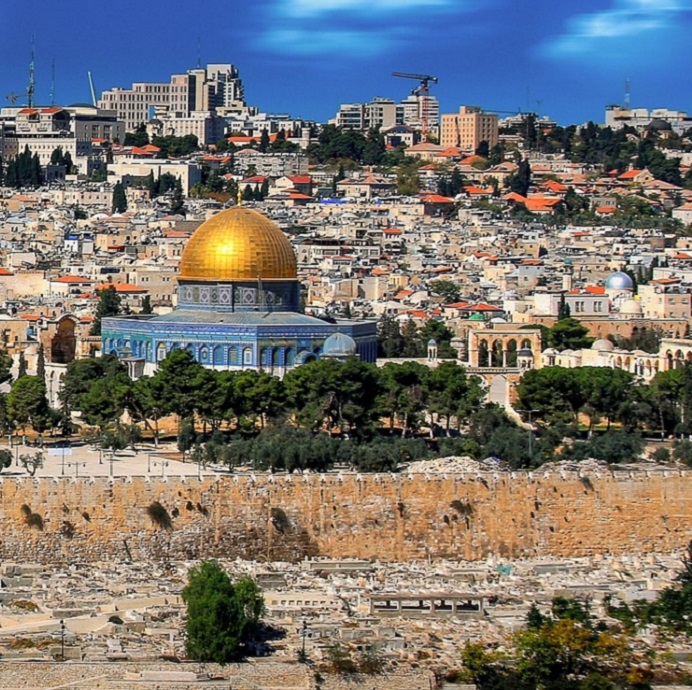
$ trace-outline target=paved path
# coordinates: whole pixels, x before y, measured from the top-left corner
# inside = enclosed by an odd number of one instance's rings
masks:
[[[85,444],[65,449],[46,447],[42,449],[20,445],[15,445],[12,449],[15,459],[10,467],[2,471],[1,477],[30,477],[18,459],[20,455],[33,455],[37,452],[42,452],[44,459],[44,466],[35,473],[37,477],[128,476],[149,476],[153,477],[172,476],[219,476],[220,472],[201,467],[189,460],[184,463],[179,460],[180,454],[174,444],[161,444],[158,449],[148,444],[139,446],[136,453],[129,449],[117,452],[113,454],[109,451],[101,451],[96,447]],[[8,449],[7,442],[0,444],[0,449]]]

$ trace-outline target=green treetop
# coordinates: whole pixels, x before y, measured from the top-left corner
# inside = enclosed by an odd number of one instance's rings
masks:
[[[250,578],[241,578],[234,583],[216,561],[203,561],[189,571],[187,584],[182,593],[182,597],[187,607],[186,630],[187,634],[186,649],[189,657],[199,661],[223,664],[235,661],[242,657],[246,646],[256,634],[264,608],[264,603],[258,586]]]

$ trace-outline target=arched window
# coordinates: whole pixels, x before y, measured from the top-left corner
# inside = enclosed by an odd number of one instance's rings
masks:
[[[243,350],[243,365],[247,366],[248,365],[252,365],[253,363],[252,348],[246,346]]]
[[[223,348],[218,345],[214,347],[213,354],[213,365],[223,365]]]
[[[157,347],[157,361],[159,362],[165,359],[166,357],[166,348],[165,343],[159,343]]]

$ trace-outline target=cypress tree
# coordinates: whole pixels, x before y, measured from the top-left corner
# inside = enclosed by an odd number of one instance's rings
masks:
[[[37,368],[37,375],[40,379],[45,381],[45,353],[44,349],[43,344],[40,344],[38,351]]]
[[[112,211],[114,212],[121,213],[127,210],[127,200],[124,188],[121,182],[117,182],[113,190]]]
[[[18,365],[18,369],[17,380],[27,375],[28,365],[25,357],[24,352],[21,352],[19,356]]]

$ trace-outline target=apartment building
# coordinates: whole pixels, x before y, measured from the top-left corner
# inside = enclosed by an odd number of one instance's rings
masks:
[[[642,131],[652,126],[659,128],[668,129],[681,135],[692,126],[692,117],[687,112],[658,108],[653,109],[624,107],[617,105],[608,105],[605,111],[605,125],[615,129],[630,126]]]
[[[388,129],[400,125],[405,125],[421,131],[424,121],[428,131],[436,131],[439,123],[439,103],[434,96],[424,96],[416,94],[412,94],[399,103],[387,98],[377,97],[368,103],[356,103],[342,104],[335,116],[328,123],[348,129],[364,131],[374,128]]]
[[[442,114],[440,130],[440,144],[446,147],[455,146],[467,151],[475,151],[482,141],[486,141],[491,149],[499,142],[498,123],[498,115],[491,113],[483,112],[479,106],[461,106],[458,113]]]
[[[184,74],[173,74],[168,82],[136,82],[128,89],[118,87],[103,92],[98,106],[116,111],[118,118],[124,122],[127,131],[132,131],[152,118],[156,109],[160,113],[169,113],[172,117],[187,118],[194,111],[214,111],[218,108],[233,108],[243,103],[244,93],[238,70],[231,64],[210,64],[205,67],[189,70]]]
[[[679,280],[668,278],[663,278],[656,280],[652,280],[647,284],[638,286],[638,294],[644,318],[665,318],[684,319],[688,320],[692,318],[690,294],[686,288],[682,286]]]
[[[204,146],[218,142],[225,135],[226,121],[222,118],[217,116],[214,111],[194,111],[187,115],[171,112],[157,113],[155,118],[149,121],[147,125],[147,131],[150,137],[155,136],[175,136],[180,137],[188,135],[194,135],[200,144]]]
[[[64,153],[69,153],[74,163],[85,174],[91,173],[90,158],[92,151],[92,139],[86,133],[89,127],[87,121],[81,119],[77,127],[75,117],[68,109],[57,107],[47,107],[27,108],[4,108],[0,114],[0,127],[3,131],[4,146],[3,147],[4,160],[10,160],[28,148],[32,155],[37,154],[42,167],[47,166],[55,149],[60,147]]]

